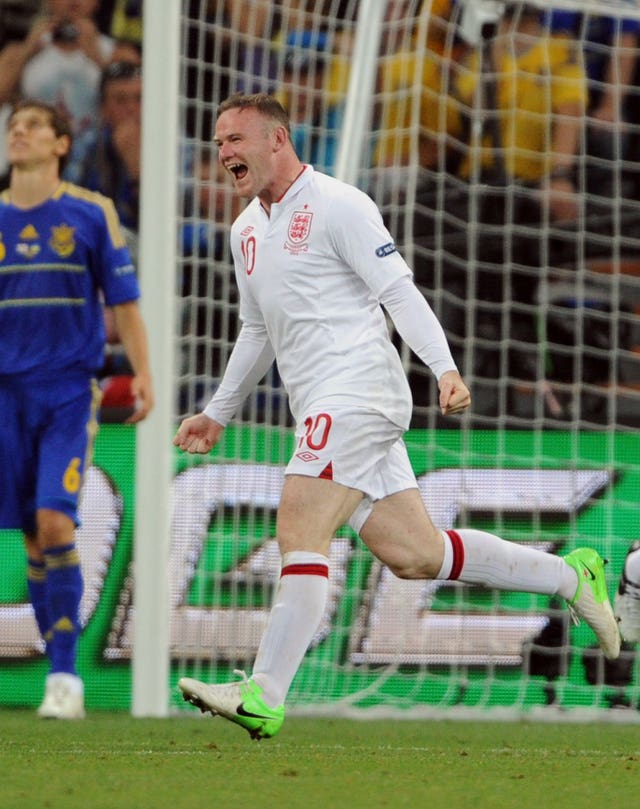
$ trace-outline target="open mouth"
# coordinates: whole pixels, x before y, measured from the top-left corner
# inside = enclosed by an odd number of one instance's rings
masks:
[[[236,180],[240,180],[244,178],[248,173],[248,169],[246,165],[239,163],[235,163],[227,166],[228,171],[233,175]]]

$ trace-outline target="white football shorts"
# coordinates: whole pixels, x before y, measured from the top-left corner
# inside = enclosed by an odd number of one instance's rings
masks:
[[[313,412],[297,426],[294,453],[285,470],[285,475],[301,475],[327,479],[363,492],[364,497],[349,521],[349,525],[358,533],[370,514],[375,501],[400,491],[418,487],[402,437],[404,430],[390,421],[378,412],[360,409],[328,405]]]

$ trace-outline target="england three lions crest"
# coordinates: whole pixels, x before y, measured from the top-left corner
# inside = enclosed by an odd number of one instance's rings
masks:
[[[306,211],[295,211],[292,215],[289,223],[287,235],[287,240],[284,245],[285,249],[293,254],[308,251],[308,240],[310,233],[313,213]]]

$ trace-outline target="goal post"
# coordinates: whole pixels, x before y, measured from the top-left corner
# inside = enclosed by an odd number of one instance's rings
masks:
[[[381,28],[386,6],[386,0],[363,0],[360,4],[354,40],[353,56],[344,108],[344,122],[339,141],[334,175],[345,182],[357,184],[362,160],[367,151],[366,144],[366,134],[370,117],[370,109],[371,99],[375,90],[377,59],[381,35]]]
[[[303,160],[356,183],[376,200],[419,285],[441,320],[475,399],[471,413],[453,421],[441,419],[431,373],[399,344],[414,396],[414,420],[406,441],[423,498],[436,522],[448,527],[462,522],[559,555],[588,543],[608,558],[607,586],[613,597],[626,552],[638,533],[640,510],[640,346],[639,131],[637,73],[624,87],[631,112],[622,126],[608,128],[610,152],[593,153],[588,142],[591,111],[579,86],[572,98],[583,105],[572,166],[578,212],[570,227],[554,218],[548,197],[539,206],[534,184],[459,168],[484,151],[492,125],[490,71],[476,74],[472,54],[490,33],[464,12],[474,3],[439,0],[313,0],[303,3],[250,3],[240,21],[229,4],[183,0],[145,18],[145,124],[141,279],[156,375],[157,419],[139,431],[134,612],[123,596],[110,656],[134,659],[134,714],[159,715],[184,709],[175,684],[181,675],[226,682],[236,669],[250,669],[268,613],[280,563],[275,538],[275,510],[293,440],[291,418],[277,370],[269,371],[210,457],[196,458],[171,451],[170,436],[180,419],[203,408],[219,381],[238,329],[238,303],[228,242],[229,226],[240,208],[210,149],[217,105],[232,91],[261,89],[277,93],[292,113],[292,135]],[[343,528],[332,543],[328,609],[289,694],[291,711],[348,715],[546,717],[635,718],[610,708],[639,705],[638,665],[634,651],[626,649],[619,668],[606,666],[587,627],[570,627],[565,606],[552,598],[443,583],[399,581],[371,557],[355,535]],[[581,68],[590,16],[640,20],[637,4],[553,0],[555,9],[584,15],[573,43],[553,44],[554,59],[564,46]],[[514,57],[523,42],[508,31],[503,42],[513,66],[532,72]],[[597,80],[566,68],[563,79],[593,89]],[[490,27],[502,19],[505,4],[478,2],[489,14]],[[626,44],[597,48],[621,66]],[[543,74],[532,84],[550,91],[557,79]],[[553,111],[544,126],[562,124],[569,113]],[[540,36],[562,37],[547,24]],[[533,2],[542,14],[549,4]]]
[[[144,50],[143,79],[143,168],[141,182],[141,219],[139,263],[140,284],[143,291],[141,306],[148,333],[150,362],[155,390],[155,406],[146,420],[137,427],[135,540],[133,552],[135,591],[133,604],[137,628],[132,657],[132,715],[137,716],[166,716],[169,703],[170,613],[168,568],[171,531],[171,487],[174,459],[170,441],[175,428],[175,317],[176,229],[178,154],[179,47],[180,6],[172,0],[155,0],[153,12],[144,15],[144,41],[149,44]]]

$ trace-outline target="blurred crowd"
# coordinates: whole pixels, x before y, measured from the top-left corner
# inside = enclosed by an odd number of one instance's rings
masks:
[[[416,244],[415,277],[428,293],[444,285],[450,294],[440,316],[463,366],[469,336],[479,345],[471,371],[488,380],[505,374],[526,384],[542,376],[574,382],[573,353],[550,355],[544,369],[529,347],[537,343],[541,295],[558,303],[562,283],[548,284],[548,266],[559,268],[552,281],[564,283],[578,260],[607,261],[615,250],[612,237],[624,235],[638,218],[633,205],[640,191],[639,16],[637,0],[628,0],[629,16],[594,14],[523,2],[489,3],[479,0],[387,0],[376,78],[374,123],[366,143],[360,184],[377,200],[397,241]],[[181,131],[183,191],[179,293],[183,296],[184,363],[201,378],[201,396],[223,362],[235,328],[234,297],[226,235],[238,208],[210,145],[217,103],[234,91],[275,93],[291,113],[293,141],[301,158],[327,173],[334,173],[353,53],[357,0],[299,0],[295,2],[185,0],[183,83],[186,100]],[[15,101],[26,96],[53,103],[70,114],[75,144],[64,178],[112,197],[134,252],[138,227],[141,141],[143,0],[0,0],[0,120],[5,120]],[[579,370],[594,385],[620,380],[605,354],[607,347],[632,349],[633,336],[611,333],[611,319],[593,322],[583,340],[600,339],[600,361]],[[505,363],[491,347],[507,340],[518,347]],[[483,235],[470,251],[469,222],[480,223]],[[115,349],[106,376],[124,374]],[[479,315],[470,327],[465,301],[477,301]],[[547,405],[563,409],[562,395],[555,395]],[[0,154],[0,175],[7,177],[6,155]],[[184,401],[180,409],[193,410],[198,402]],[[442,260],[443,232],[449,258]],[[406,209],[414,210],[408,231]],[[511,303],[509,317],[499,306]],[[600,311],[614,304],[599,300]]]

